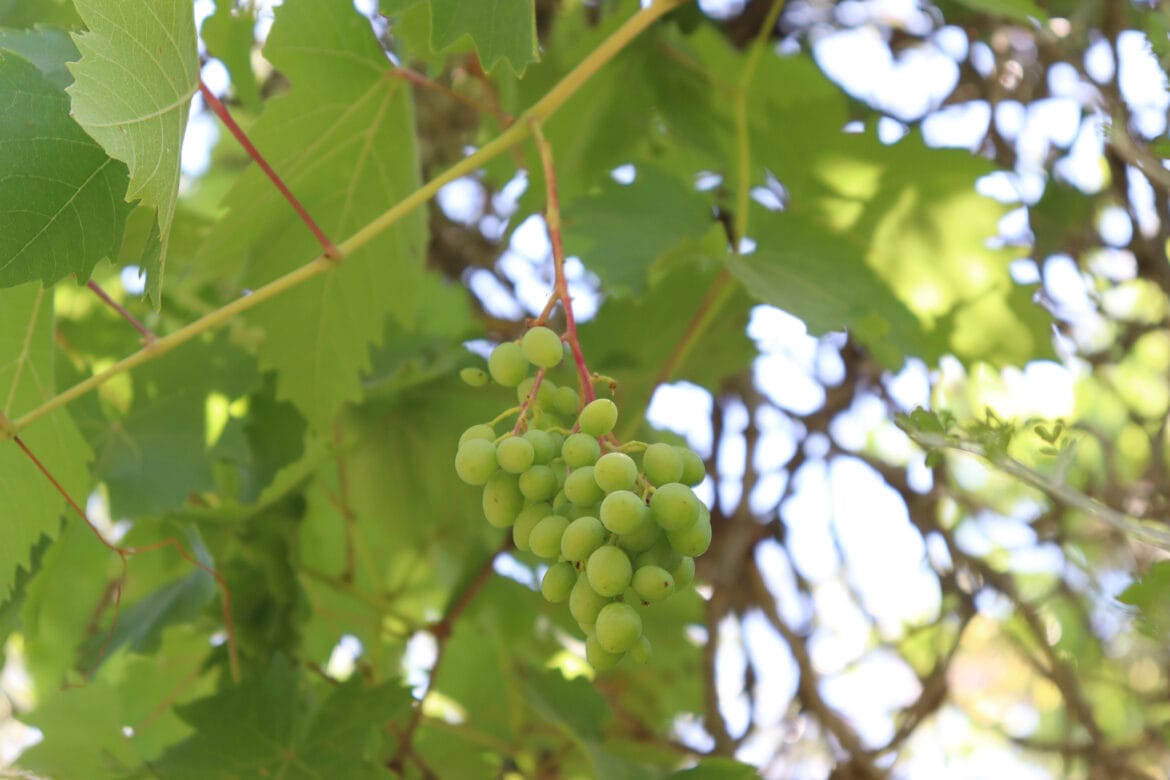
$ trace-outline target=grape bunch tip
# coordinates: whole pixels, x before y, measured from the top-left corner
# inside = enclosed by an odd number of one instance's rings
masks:
[[[465,483],[482,488],[483,515],[491,526],[511,530],[515,549],[550,561],[539,588],[549,603],[564,604],[585,635],[586,660],[599,672],[613,667],[626,656],[645,664],[652,654],[640,611],[692,585],[696,558],[705,553],[711,542],[710,512],[692,490],[706,476],[703,461],[690,448],[662,443],[620,445],[613,435],[619,409],[611,399],[599,398],[583,405],[577,389],[556,385],[549,375],[564,361],[567,350],[553,329],[536,325],[518,341],[499,344],[488,357],[487,370],[470,367],[459,372],[464,382],[477,388],[491,382],[517,389],[517,406],[490,423],[473,424],[461,435],[455,457],[455,472]],[[499,434],[495,426],[504,420],[511,422],[508,431]]]

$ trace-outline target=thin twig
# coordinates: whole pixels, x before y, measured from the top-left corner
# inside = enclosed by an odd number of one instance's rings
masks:
[[[93,292],[104,302],[113,309],[142,335],[143,344],[153,343],[157,338],[153,332],[122,305],[116,301],[96,282],[91,279],[87,283],[87,287]]]

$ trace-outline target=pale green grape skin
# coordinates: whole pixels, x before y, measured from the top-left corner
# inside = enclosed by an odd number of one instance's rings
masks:
[[[677,446],[676,450],[683,464],[683,473],[678,481],[685,485],[693,487],[701,483],[706,475],[705,465],[700,457],[693,451],[687,447]]]
[[[541,586],[541,592],[545,599],[551,603],[558,604],[568,600],[577,580],[577,573],[572,564],[562,562],[551,565],[542,579]]]
[[[523,437],[509,436],[500,441],[496,448],[496,455],[500,468],[512,474],[521,474],[533,465],[535,458],[535,451],[533,445]]]
[[[546,368],[551,368],[560,364],[563,358],[564,352],[560,337],[552,330],[543,326],[538,326],[530,329],[522,338],[521,346],[524,356],[534,365]]]
[[[554,559],[559,556],[562,536],[570,521],[561,515],[549,515],[541,520],[531,531],[528,541],[531,552],[540,557],[548,559]]]
[[[483,369],[472,367],[467,367],[460,370],[460,378],[466,384],[472,387],[482,387],[486,385],[489,378],[487,373]]]
[[[636,533],[646,522],[647,509],[641,498],[636,494],[627,490],[619,490],[608,495],[602,500],[600,509],[599,518],[604,526],[611,532],[624,535]]]
[[[530,552],[529,540],[532,531],[542,519],[552,513],[553,509],[548,503],[542,503],[525,506],[516,517],[513,527],[513,541],[516,548],[523,552]]]
[[[561,449],[561,454],[566,464],[572,468],[576,468],[593,465],[600,456],[600,446],[596,438],[583,433],[574,433],[567,437]]]
[[[600,611],[611,600],[602,596],[592,589],[585,574],[579,574],[569,598],[569,608],[571,616],[588,632],[593,626]]]
[[[586,575],[593,590],[603,596],[613,597],[622,594],[630,582],[633,574],[631,562],[625,552],[613,545],[603,545],[590,555],[586,564]]]
[[[564,386],[557,389],[557,391],[554,402],[554,407],[557,413],[569,417],[575,417],[580,407],[580,400],[579,395],[576,390],[570,387]]]
[[[491,426],[484,424],[478,424],[470,427],[461,434],[459,441],[460,446],[470,439],[482,439],[494,442],[496,435],[495,431]]]
[[[517,404],[523,404],[527,399],[535,383],[535,377],[528,376],[521,380],[516,387]]]
[[[518,484],[522,494],[530,501],[545,501],[553,498],[559,489],[556,475],[553,469],[546,465],[534,465],[520,475]]]
[[[638,663],[646,665],[652,656],[652,647],[648,638],[644,634],[628,651],[629,657]]]
[[[586,659],[596,671],[605,671],[614,667],[619,663],[623,656],[620,654],[611,653],[603,649],[595,635],[591,634],[586,639]]]
[[[601,609],[595,623],[595,635],[601,648],[607,652],[617,655],[621,655],[631,648],[642,635],[643,629],[642,618],[632,606],[623,602],[612,602]]]
[[[618,416],[618,410],[616,404],[611,399],[596,399],[585,406],[581,411],[578,417],[578,425],[581,432],[597,437],[603,436],[613,430],[616,424]]]
[[[651,484],[656,486],[677,481],[681,478],[683,470],[683,462],[673,446],[665,443],[655,443],[648,446],[643,455],[643,471],[647,479]]]
[[[578,505],[570,503],[566,515],[572,520],[587,516],[597,517],[599,512],[599,504],[585,505]]]
[[[597,484],[594,478],[594,466],[582,466],[571,472],[566,478],[564,485],[564,492],[571,502],[579,506],[591,506],[601,501],[604,496],[604,492]]]
[[[681,531],[691,527],[699,519],[701,503],[691,488],[680,483],[667,483],[657,488],[650,500],[651,512],[658,525],[668,532]]]
[[[655,522],[645,522],[632,532],[620,536],[619,543],[622,548],[632,553],[641,553],[652,548],[665,538],[664,533]]]
[[[712,529],[708,512],[703,511],[695,523],[690,527],[677,531],[668,531],[667,536],[675,550],[682,555],[694,558],[700,556],[709,548],[712,536]]]
[[[554,411],[555,399],[558,388],[554,383],[546,378],[541,384],[537,392],[537,404],[545,410]]]
[[[606,532],[598,517],[585,515],[572,520],[562,536],[561,543],[561,555],[568,561],[584,561],[605,542]]]
[[[554,496],[552,504],[554,511],[560,514],[564,514],[568,512],[571,505],[563,490],[561,490]]]
[[[479,486],[485,485],[497,470],[498,464],[495,444],[488,440],[476,438],[463,442],[458,448],[455,459],[455,469],[459,478],[467,484]]]
[[[623,490],[632,490],[636,483],[637,475],[637,465],[631,457],[622,452],[610,452],[601,456],[595,464],[595,479],[600,487],[608,493]]]
[[[640,553],[635,560],[634,565],[636,569],[646,566],[656,566],[671,572],[681,561],[682,557],[670,544],[664,533],[659,530],[659,537],[652,547]]]
[[[680,561],[671,571],[675,584],[676,591],[684,589],[693,584],[695,573],[695,560],[691,557],[682,557]]]
[[[559,448],[555,447],[554,437],[546,431],[537,429],[530,429],[523,434],[523,438],[533,446],[534,454],[534,464],[547,464],[559,454]]]
[[[494,348],[488,360],[488,369],[493,380],[504,387],[515,387],[525,378],[529,365],[519,345],[513,342],[504,342]]]
[[[485,516],[490,524],[498,528],[507,528],[515,522],[517,516],[524,507],[524,498],[519,489],[517,476],[498,470],[487,482],[484,487],[482,504]]]
[[[660,601],[671,595],[675,589],[674,579],[670,572],[658,566],[640,566],[635,572],[632,581],[632,588],[645,603],[652,603]]]

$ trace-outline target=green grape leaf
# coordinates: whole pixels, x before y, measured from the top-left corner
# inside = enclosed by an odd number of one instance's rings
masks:
[[[157,309],[160,305],[167,244],[175,212],[180,174],[180,152],[192,96],[198,91],[199,70],[193,14],[189,0],[74,0],[77,8],[90,31],[73,35],[82,59],[70,66],[76,80],[69,88],[74,119],[113,157],[129,165],[130,180],[126,197],[156,209],[161,250],[147,269],[147,293]]]
[[[0,37],[0,47],[7,41],[23,49],[39,50],[37,62],[47,73],[23,58],[0,50],[0,181],[4,181],[0,196],[0,288],[37,280],[47,286],[72,273],[81,281],[88,278],[99,260],[116,255],[121,242],[123,226],[132,206],[124,201],[128,177],[124,164],[111,159],[69,116],[69,100],[60,87],[62,57],[70,53],[53,33],[37,32]]]
[[[599,275],[611,293],[641,295],[646,292],[648,271],[653,262],[684,239],[697,239],[709,229],[712,220],[710,204],[692,185],[655,166],[638,166],[634,183],[623,185],[611,179],[602,183],[598,191],[572,203],[565,209],[564,240],[567,253],[580,255],[588,268]]]
[[[1162,639],[1170,635],[1170,561],[1158,561],[1151,565],[1148,570],[1131,584],[1117,597],[1120,602],[1135,608],[1141,617],[1140,624],[1147,634]]]
[[[1032,0],[954,0],[959,4],[973,11],[1008,18],[1029,25],[1037,23],[1047,23],[1049,19],[1049,14]]]
[[[77,60],[80,55],[68,32],[57,28],[39,26],[34,29],[14,29],[0,28],[0,48],[16,53],[37,67],[52,85],[63,90],[72,82],[73,77],[65,63]]]
[[[318,705],[288,662],[279,657],[263,676],[177,709],[178,716],[196,729],[196,734],[167,751],[153,767],[159,778],[174,780],[264,776],[298,780],[333,777],[361,780],[392,777],[366,750],[390,721],[408,712],[410,703],[408,690],[388,684],[366,689],[357,677],[334,689]]]
[[[279,9],[264,54],[293,83],[289,95],[270,101],[250,135],[328,236],[340,241],[420,185],[409,85],[387,76],[390,65],[367,23],[348,0],[324,0],[320,2],[287,4]],[[337,268],[256,309],[250,318],[267,333],[258,351],[262,368],[276,370],[278,397],[292,401],[316,430],[325,428],[344,404],[361,398],[360,374],[370,369],[370,347],[380,342],[388,314],[409,328],[415,315],[423,272],[423,251],[426,244],[425,215],[418,210],[344,259]],[[251,289],[294,269],[321,251],[310,233],[260,170],[246,170],[225,201],[229,210],[199,254],[199,263],[240,273],[240,284]]]
[[[28,411],[55,395],[52,294],[31,284],[0,291],[0,408],[9,419]],[[66,502],[54,486],[13,441],[0,441],[0,496],[4,496],[4,543],[0,545],[0,602],[8,598],[18,567],[28,567],[30,552],[42,536],[57,537]],[[89,488],[88,462],[91,453],[66,410],[61,409],[41,418],[19,434],[23,442],[75,501],[84,504]]]
[[[237,8],[233,2],[218,2],[215,13],[203,22],[201,34],[210,55],[222,61],[230,73],[232,86],[238,99],[249,111],[258,112],[261,106],[260,87],[252,66],[252,52],[255,42],[254,31],[256,20],[250,6],[245,8]]]
[[[46,25],[50,24],[61,28],[75,28],[81,26],[81,21],[74,7],[72,0],[0,0],[0,25],[15,27],[32,27],[39,24]]]
[[[608,703],[587,680],[580,677],[569,680],[556,671],[544,671],[525,680],[522,689],[527,702],[541,718],[560,723],[580,739],[599,741],[603,740],[603,728],[612,715]]]
[[[430,0],[431,14],[431,46],[437,50],[445,49],[466,35],[473,40],[485,70],[492,71],[501,60],[506,60],[517,75],[523,74],[526,66],[539,59],[534,0]]]
[[[667,780],[753,780],[761,776],[756,768],[740,762],[725,758],[709,758],[701,761],[694,767],[676,772],[668,776]]]

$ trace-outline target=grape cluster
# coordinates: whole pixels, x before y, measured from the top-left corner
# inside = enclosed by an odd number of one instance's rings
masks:
[[[706,474],[701,459],[688,448],[661,443],[619,445],[612,433],[619,413],[614,401],[602,398],[582,404],[575,389],[557,385],[545,374],[563,361],[565,350],[557,333],[540,325],[529,330],[520,342],[500,343],[488,358],[488,374],[498,384],[517,388],[519,407],[501,416],[522,415],[511,429],[500,435],[491,424],[473,425],[462,434],[455,460],[456,473],[466,483],[483,488],[483,512],[490,525],[511,529],[515,547],[551,562],[541,582],[542,595],[551,603],[568,602],[570,613],[585,633],[587,659],[598,671],[612,667],[626,654],[644,663],[650,655],[650,642],[643,636],[641,615],[635,605],[648,606],[692,584],[696,557],[706,551],[711,541],[710,513],[692,490]],[[481,369],[468,368],[461,373],[468,384],[483,385],[488,379]],[[543,369],[534,377],[528,376],[531,366]]]

